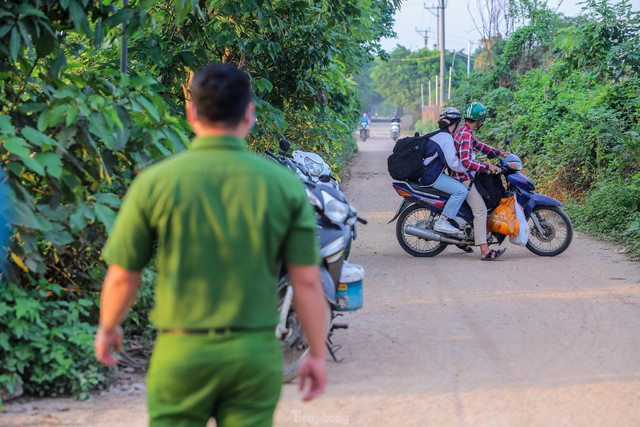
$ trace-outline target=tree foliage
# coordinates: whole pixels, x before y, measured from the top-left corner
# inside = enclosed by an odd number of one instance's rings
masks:
[[[190,77],[203,65],[217,61],[232,62],[250,75],[255,91],[259,125],[250,138],[250,145],[257,151],[274,145],[282,134],[308,150],[319,151],[337,162],[356,149],[351,133],[359,110],[352,75],[381,50],[378,40],[391,32],[394,3],[374,0],[237,1],[221,0],[139,0],[123,8],[111,0],[19,0],[0,4],[0,164],[8,176],[13,235],[8,250],[10,264],[0,285],[0,385],[23,383],[29,392],[54,394],[72,391],[79,396],[102,381],[103,374],[92,361],[91,337],[97,314],[97,295],[105,267],[99,255],[126,189],[140,169],[189,146],[190,130],[182,115]],[[146,330],[146,321],[140,315],[153,303],[147,286],[128,328]],[[127,74],[120,72],[121,32],[124,25],[129,50]]]

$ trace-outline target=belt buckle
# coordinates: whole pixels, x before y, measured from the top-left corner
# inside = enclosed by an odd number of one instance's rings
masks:
[[[214,328],[209,330],[208,336],[226,336],[231,334],[231,328],[227,327],[224,327],[220,328]]]

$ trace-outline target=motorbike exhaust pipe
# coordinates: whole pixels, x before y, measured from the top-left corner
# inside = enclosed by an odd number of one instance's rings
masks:
[[[457,244],[461,242],[461,240],[447,237],[441,235],[430,230],[428,230],[409,225],[405,227],[405,232],[411,235],[429,240],[442,241],[440,242],[451,244]]]

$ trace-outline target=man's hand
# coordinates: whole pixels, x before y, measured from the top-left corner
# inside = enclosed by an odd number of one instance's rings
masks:
[[[323,393],[326,386],[327,379],[326,362],[324,357],[317,357],[309,356],[303,360],[298,372],[299,378],[299,390],[304,391],[308,379],[309,383],[309,388],[303,397],[303,401],[309,401]]]
[[[500,173],[502,170],[501,168],[495,165],[491,164],[489,164],[489,173],[496,174]]]
[[[117,360],[113,354],[112,350],[119,353],[122,349],[123,331],[119,325],[111,330],[107,330],[99,326],[95,336],[94,345],[95,354],[98,361],[102,364],[109,367],[117,365]]]
[[[114,366],[117,362],[112,351],[121,352],[123,333],[120,325],[135,300],[140,281],[140,272],[133,272],[112,263],[108,269],[102,289],[100,303],[100,320],[94,343],[95,354],[98,361],[107,366]]]
[[[506,151],[502,151],[501,154],[503,158],[507,157],[509,155],[513,153]]]

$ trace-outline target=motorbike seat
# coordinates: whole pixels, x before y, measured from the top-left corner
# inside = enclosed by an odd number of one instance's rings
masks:
[[[418,193],[434,198],[444,198],[448,199],[450,196],[450,194],[432,187],[423,186],[417,181],[411,180],[406,182],[410,187]]]

